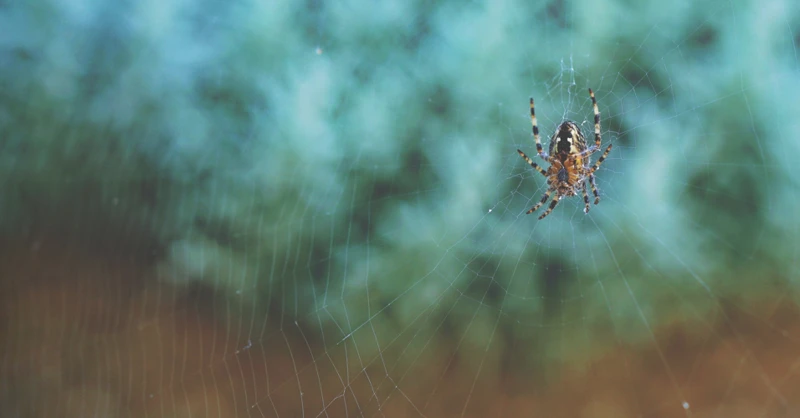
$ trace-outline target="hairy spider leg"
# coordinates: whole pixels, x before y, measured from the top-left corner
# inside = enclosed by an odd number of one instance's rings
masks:
[[[598,160],[591,168],[589,171],[590,174],[593,174],[600,166],[604,161],[610,152],[611,149],[613,144],[609,144],[605,151]]]
[[[548,189],[538,203],[526,212],[526,214],[529,214],[535,211],[545,203],[553,191],[555,189]]]
[[[556,195],[551,202],[547,210],[541,215],[540,215],[538,219],[540,220],[550,214],[557,205],[559,201],[560,197],[557,193]]]
[[[591,155],[592,154],[598,151],[598,149],[593,145],[589,147],[583,151],[582,152],[573,154],[573,158],[579,158],[584,159]]]
[[[589,179],[592,191],[595,198],[594,204],[596,205],[600,202],[600,197],[597,188],[594,175],[593,174],[589,174]]]
[[[594,119],[595,141],[595,149],[599,149],[601,143],[601,139],[600,114],[598,106],[596,101],[595,96],[591,88],[589,88],[589,92],[593,105]]]
[[[543,149],[540,139],[538,126],[536,117],[535,112],[534,100],[531,96],[530,101],[530,113],[532,128],[532,130],[534,137],[538,154],[543,160],[548,161],[548,155]]]
[[[543,176],[547,177],[547,172],[530,159],[525,153],[518,149],[519,150],[517,150],[520,156],[527,162],[536,170],[542,174]]]
[[[586,182],[582,182],[582,193],[585,205],[584,213],[588,213],[590,209],[590,203],[587,191]]]

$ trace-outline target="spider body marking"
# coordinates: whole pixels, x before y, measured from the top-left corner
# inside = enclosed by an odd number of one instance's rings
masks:
[[[546,202],[551,195],[555,192],[553,199],[545,212],[540,215],[538,219],[542,219],[551,213],[557,205],[561,198],[575,196],[580,192],[583,196],[585,207],[583,212],[588,213],[589,209],[589,200],[586,183],[590,184],[595,200],[595,206],[599,203],[600,198],[596,187],[594,174],[609,154],[613,145],[609,145],[595,164],[591,165],[591,155],[599,150],[601,143],[600,114],[593,91],[589,88],[589,92],[593,105],[595,142],[591,147],[587,146],[586,140],[577,124],[572,121],[566,120],[560,124],[550,140],[548,153],[544,152],[540,139],[533,98],[530,99],[530,108],[532,129],[538,154],[541,158],[551,164],[547,170],[542,169],[521,150],[517,150],[520,156],[547,179],[548,189],[538,203],[525,213],[528,214],[534,212]]]

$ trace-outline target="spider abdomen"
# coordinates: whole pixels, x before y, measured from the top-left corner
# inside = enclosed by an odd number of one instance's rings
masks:
[[[561,123],[551,139],[549,153],[554,156],[558,156],[563,163],[569,155],[583,152],[586,148],[586,142],[584,137],[577,124],[568,120]]]

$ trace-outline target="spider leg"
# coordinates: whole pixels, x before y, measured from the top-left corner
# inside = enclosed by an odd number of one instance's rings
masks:
[[[595,172],[604,161],[609,153],[611,149],[613,144],[609,144],[605,151],[598,160],[591,168],[589,172],[591,174]]]
[[[596,146],[592,145],[582,152],[574,154],[574,157],[584,159],[588,156],[594,153],[598,150]]]
[[[550,214],[557,205],[559,201],[559,195],[557,194],[553,199],[550,204],[547,210],[541,215],[540,215],[538,219],[540,220]]]
[[[592,100],[593,106],[594,118],[595,140],[595,149],[599,149],[601,142],[600,114],[594,94],[591,88],[589,88],[589,93]]]
[[[517,150],[521,157],[525,159],[530,165],[544,176],[546,177],[547,176],[547,172],[530,159],[525,153],[518,149],[519,150]]]
[[[600,199],[596,184],[594,175],[593,174],[589,174],[589,179],[592,191],[595,198],[594,204],[596,205],[599,203]],[[588,196],[586,196],[587,200],[588,200]],[[587,202],[587,208],[588,206],[588,201]]]
[[[545,193],[541,199],[539,203],[538,203],[526,212],[526,214],[529,214],[535,211],[545,203],[554,189],[548,189]]]
[[[585,206],[584,213],[588,213],[590,209],[590,204],[588,195],[587,190],[586,183],[585,180],[582,184],[582,193]],[[593,189],[596,194],[596,190],[593,186]],[[592,178],[593,180],[593,175]]]
[[[543,149],[540,139],[538,126],[536,117],[535,112],[534,101],[532,97],[530,99],[530,114],[532,126],[532,130],[534,137],[538,154],[543,160],[548,161],[548,155]]]

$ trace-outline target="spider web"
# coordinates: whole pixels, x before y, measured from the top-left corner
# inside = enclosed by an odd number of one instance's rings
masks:
[[[499,1],[479,3],[343,2],[123,3],[0,4],[0,27],[13,29],[0,39],[0,153],[2,251],[0,255],[0,409],[4,416],[338,417],[629,416],[792,416],[800,414],[800,324],[797,305],[800,264],[798,174],[793,165],[800,144],[795,101],[800,85],[797,51],[800,9],[789,1],[652,4]],[[596,175],[602,201],[584,215],[582,197],[564,199],[544,221],[525,213],[546,190],[545,180],[517,155],[516,148],[535,156],[527,99],[534,96],[544,147],[561,120],[574,120],[592,142],[592,113],[588,87],[595,91],[602,119],[603,143],[614,147]]]

